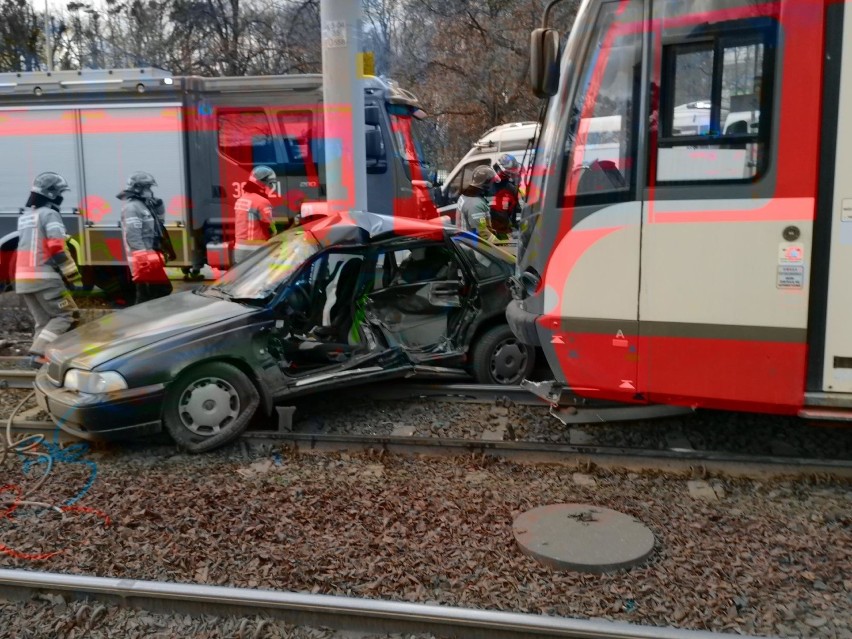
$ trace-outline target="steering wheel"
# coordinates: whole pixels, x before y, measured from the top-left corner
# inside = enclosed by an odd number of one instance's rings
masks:
[[[289,288],[285,296],[284,303],[286,307],[286,312],[300,320],[307,320],[311,307],[312,297],[306,282],[302,281],[298,281]]]

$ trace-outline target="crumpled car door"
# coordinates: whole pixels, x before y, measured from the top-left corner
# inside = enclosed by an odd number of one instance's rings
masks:
[[[336,367],[332,366],[321,369],[314,374],[288,378],[286,385],[275,394],[275,399],[334,389],[346,386],[391,379],[403,378],[414,373],[414,367],[410,359],[402,348],[385,348],[376,341],[376,347],[366,353],[355,356]],[[375,340],[367,328],[365,332],[371,340]]]

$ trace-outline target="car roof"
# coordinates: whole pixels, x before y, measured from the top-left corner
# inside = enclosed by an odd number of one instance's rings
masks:
[[[327,216],[305,224],[303,228],[314,237],[317,243],[324,248],[344,244],[365,244],[395,236],[405,236],[415,238],[443,239],[446,232],[454,230],[448,223],[448,218],[434,218],[430,220],[421,220],[402,217],[385,215],[364,211],[344,211]]]

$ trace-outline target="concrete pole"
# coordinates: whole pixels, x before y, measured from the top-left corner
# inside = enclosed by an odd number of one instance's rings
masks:
[[[47,69],[49,71],[53,71],[53,69],[51,39],[52,35],[50,27],[49,11],[48,6],[48,0],[45,0],[44,30],[45,32],[46,57]]]
[[[360,47],[361,11],[360,0],[321,0],[322,51],[327,199],[329,211],[354,210],[367,210],[365,125],[364,120],[364,89],[361,71],[358,67]]]

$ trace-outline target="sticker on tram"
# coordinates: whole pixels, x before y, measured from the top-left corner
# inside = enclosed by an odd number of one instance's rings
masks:
[[[804,284],[804,266],[783,265],[779,265],[777,276],[777,288],[788,289],[802,289]]]
[[[803,262],[804,256],[804,246],[800,244],[788,244],[784,243],[779,246],[779,264],[799,264]]]

